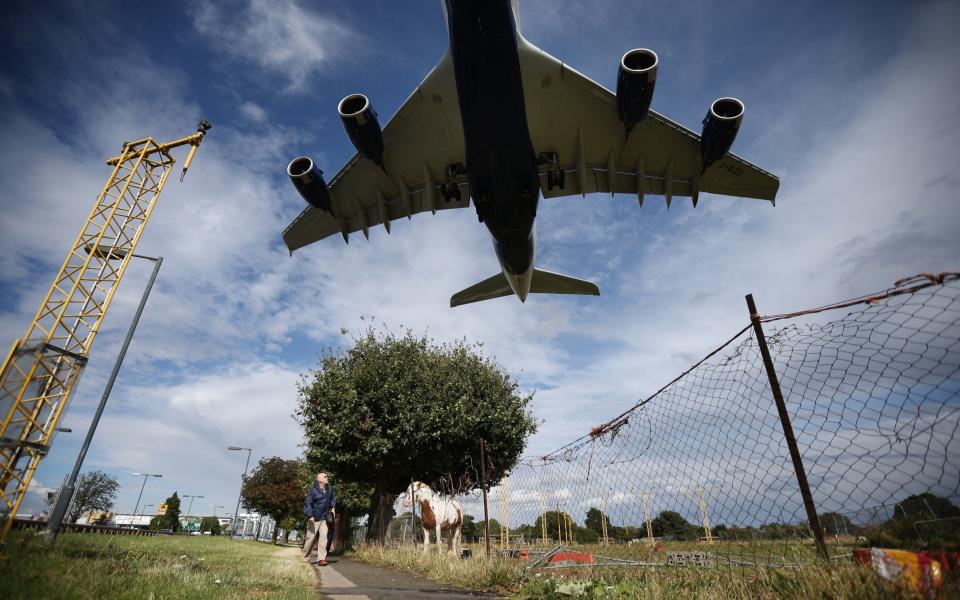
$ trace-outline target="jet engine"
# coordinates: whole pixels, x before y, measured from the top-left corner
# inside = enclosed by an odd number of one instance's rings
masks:
[[[744,104],[740,100],[730,97],[716,99],[711,105],[703,121],[703,128],[700,143],[700,151],[704,170],[714,163],[724,157],[731,147],[738,132],[745,110]]]
[[[657,54],[648,49],[641,48],[628,51],[621,59],[618,76],[616,94],[618,115],[626,127],[628,135],[634,126],[645,118],[649,109],[657,76],[658,60]]]
[[[346,131],[354,146],[360,155],[371,160],[382,167],[384,146],[382,131],[377,119],[377,115],[373,110],[367,97],[362,94],[353,94],[344,98],[338,105],[338,111]]]
[[[323,177],[323,172],[316,167],[311,158],[302,156],[292,160],[289,164],[287,170],[290,179],[294,186],[307,203],[317,209],[324,210],[333,215],[333,209],[328,187]]]

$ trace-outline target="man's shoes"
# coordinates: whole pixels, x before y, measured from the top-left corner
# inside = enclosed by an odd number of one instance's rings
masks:
[[[318,561],[317,565],[323,567],[321,566],[326,566],[329,564],[328,561],[324,560],[319,560],[321,561]]]

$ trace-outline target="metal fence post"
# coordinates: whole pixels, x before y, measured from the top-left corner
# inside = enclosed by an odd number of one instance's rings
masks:
[[[488,510],[487,489],[486,455],[485,450],[485,442],[483,438],[480,438],[481,472],[485,530],[485,537],[486,557],[490,558],[490,531]]]
[[[813,499],[792,426],[771,356],[766,341],[759,314],[756,308],[752,294],[746,294],[746,300],[751,320],[780,418],[785,438],[793,464],[798,484],[810,527],[815,539],[818,554],[826,561],[829,557]]]

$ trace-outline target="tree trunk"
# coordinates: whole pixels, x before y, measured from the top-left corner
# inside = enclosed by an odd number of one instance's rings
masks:
[[[367,542],[383,545],[390,521],[394,515],[393,504],[396,498],[394,494],[389,493],[389,487],[387,483],[382,482],[378,484],[371,501],[371,507],[368,520],[368,527],[366,535]]]
[[[283,534],[283,535],[281,539],[281,544],[283,545],[287,545],[289,541],[289,530],[285,528],[284,527]]]
[[[272,538],[271,543],[276,546],[277,541],[278,529],[279,529],[277,520],[275,520],[275,524],[272,531]]]

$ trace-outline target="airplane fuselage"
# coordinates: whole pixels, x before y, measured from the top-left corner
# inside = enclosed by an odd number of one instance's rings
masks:
[[[445,0],[451,51],[465,142],[466,167],[472,196],[479,217],[489,230],[504,275],[515,293],[524,301],[529,292],[535,257],[535,219],[540,190],[536,157],[527,123],[519,53],[519,37],[515,15],[509,0]]]

